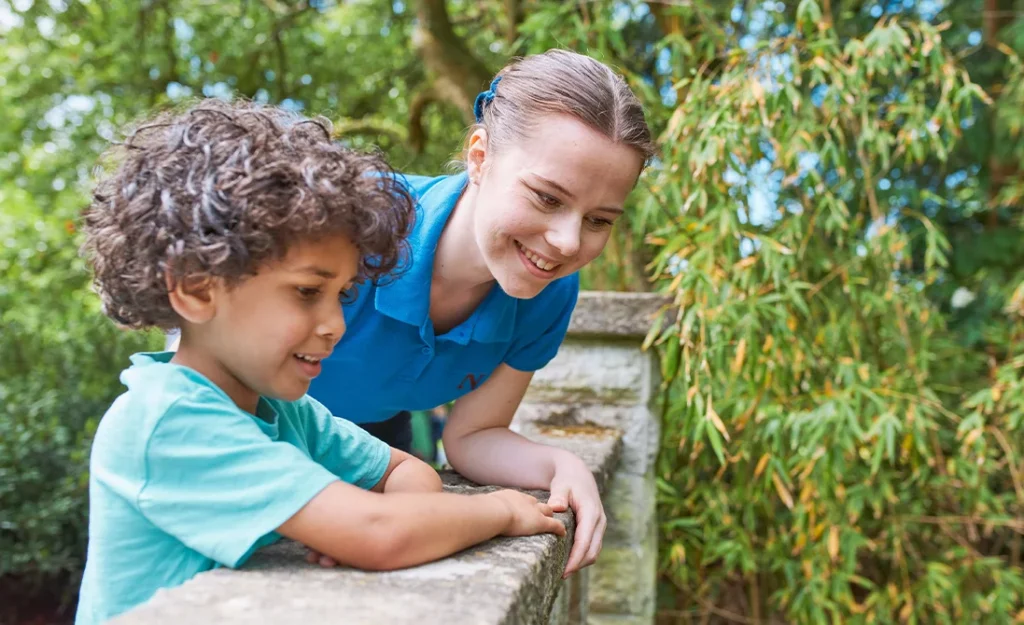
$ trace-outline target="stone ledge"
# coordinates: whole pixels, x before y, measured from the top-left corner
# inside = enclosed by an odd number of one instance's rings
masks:
[[[325,569],[305,563],[303,546],[287,539],[257,552],[240,570],[219,569],[201,574],[178,588],[161,591],[143,605],[111,621],[116,625],[179,625],[190,623],[321,625],[340,623],[439,625],[509,625],[546,623],[558,590],[575,528],[570,512],[559,515],[570,530],[564,539],[549,535],[518,538],[496,538],[439,561],[399,571],[378,573],[344,569]],[[622,438],[618,430],[587,426],[525,426],[521,432],[529,438],[573,451],[585,460],[603,493],[617,464]],[[441,474],[447,491],[470,493],[494,489],[476,485],[453,473]]]
[[[581,291],[568,329],[568,335],[572,337],[583,336],[597,336],[641,339],[647,335],[654,321],[671,303],[671,298],[659,294],[593,291]]]

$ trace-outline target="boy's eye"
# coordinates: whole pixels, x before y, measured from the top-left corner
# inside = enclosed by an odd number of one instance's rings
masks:
[[[297,287],[296,289],[302,299],[308,300],[315,299],[320,293],[320,289],[315,287]]]
[[[358,290],[356,285],[353,285],[341,291],[339,295],[339,301],[343,304],[351,304],[355,302],[358,297]]]

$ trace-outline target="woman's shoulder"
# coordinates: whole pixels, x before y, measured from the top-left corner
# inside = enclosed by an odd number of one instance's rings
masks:
[[[401,173],[397,173],[396,177],[405,187],[408,192],[417,200],[421,200],[432,190],[443,190],[448,187],[452,187],[451,191],[460,192],[462,186],[461,181],[464,176],[462,173],[450,175],[431,176]]]
[[[431,188],[449,176],[431,176],[403,173],[395,173],[396,178],[408,191],[413,197],[418,197]]]

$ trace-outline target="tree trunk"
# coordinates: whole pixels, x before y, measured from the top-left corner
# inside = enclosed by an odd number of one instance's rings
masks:
[[[476,95],[488,85],[492,75],[482,62],[470,52],[465,44],[454,32],[444,0],[419,0],[417,13],[418,23],[413,35],[413,44],[426,66],[429,84],[424,89],[431,91],[435,100],[448,102],[459,108],[468,124],[474,122],[473,105]],[[410,119],[410,125],[419,124],[419,119]]]
[[[983,33],[985,46],[991,49],[994,53],[1001,54],[997,49],[1001,32],[1007,26],[1013,22],[1014,0],[984,0],[983,23]],[[997,152],[993,151],[988,163],[990,177],[988,193],[989,205],[985,226],[988,231],[999,226],[999,208],[996,199],[1007,180],[1019,173],[1016,164],[1003,161]],[[994,97],[998,99],[1002,84],[992,86],[990,91]],[[1005,77],[1005,63],[997,80],[1000,84]],[[997,130],[993,125],[993,137],[998,136]]]

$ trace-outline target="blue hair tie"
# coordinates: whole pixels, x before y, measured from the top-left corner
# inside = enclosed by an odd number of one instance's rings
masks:
[[[483,118],[484,106],[492,102],[496,95],[496,89],[502,77],[500,76],[494,78],[490,85],[488,90],[480,93],[476,98],[474,105],[474,112],[477,123],[483,123]]]

